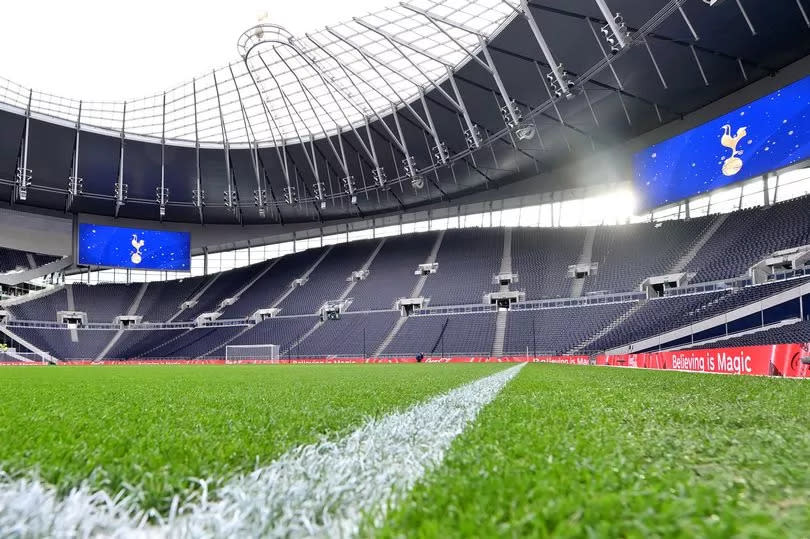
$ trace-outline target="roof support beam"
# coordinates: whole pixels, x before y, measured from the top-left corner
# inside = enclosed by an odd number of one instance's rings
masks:
[[[424,131],[430,133],[436,145],[436,152],[441,155],[441,161],[444,165],[447,161],[444,150],[445,146],[439,138],[428,107],[424,98],[424,89],[414,81],[403,76],[392,69],[375,55],[366,51],[361,47],[354,45],[348,38],[343,38],[346,43],[356,50],[367,62],[374,71],[384,82],[399,100],[401,104],[411,112]],[[391,85],[374,65],[371,61],[372,59],[377,63],[385,67],[391,72],[395,74],[405,81],[416,87],[419,93],[427,121],[423,120],[409,102],[403,98],[395,88]],[[395,48],[400,54],[402,54],[400,50]],[[339,35],[334,32],[330,30],[335,35]]]
[[[590,18],[584,18],[585,21],[593,36],[596,41],[599,48],[612,73],[617,84],[619,90],[623,90],[623,85],[620,78],[618,76],[602,43],[602,42],[594,29]]]
[[[291,120],[292,125],[308,164],[316,182],[320,182],[320,177],[319,172],[315,158],[314,151],[311,156],[308,149],[298,129],[297,124],[292,118],[293,113],[297,116],[302,125],[306,125],[295,107],[280,85],[275,75],[264,60],[260,52],[257,56],[277,87],[281,96],[286,111]],[[310,141],[314,139],[312,132],[307,128]]]
[[[296,80],[308,104],[313,111],[316,120],[327,143],[340,166],[343,173],[345,183],[350,196],[354,196],[354,188],[353,181],[347,163],[341,135],[339,131],[335,135],[338,140],[340,148],[340,152],[337,151],[313,104],[313,100],[327,115],[333,123],[334,121],[328,111],[315,96],[311,94],[307,87],[304,85],[295,71],[277,50],[274,51]],[[317,178],[313,186],[316,199],[323,204],[324,198],[324,184]],[[312,141],[313,153],[314,159],[314,141]]]
[[[699,36],[692,25],[690,20],[687,16],[682,6],[683,5],[678,4],[678,9],[685,23],[690,31],[695,41],[699,41],[700,40]]]
[[[664,89],[668,88],[666,81],[656,60],[652,50],[646,38],[643,38],[642,40],[649,55],[653,65],[658,75],[660,81]]]
[[[504,0],[504,2],[521,15],[526,20],[537,43],[545,59],[551,70],[559,88],[561,93],[568,98],[572,97],[569,87],[562,68],[562,64],[557,62],[531,11],[527,0],[520,0],[520,6],[519,8]]]
[[[693,45],[689,47],[691,51],[694,59],[696,63],[705,86],[709,86],[709,82],[705,72],[697,54],[696,50]]]
[[[33,90],[29,90],[28,104],[26,108],[24,129],[21,153],[21,159],[17,168],[15,182],[12,197],[12,204],[18,200],[25,201],[27,198],[27,191],[32,176],[31,171],[28,167],[29,138],[30,128],[31,107]]]
[[[406,152],[395,135],[386,123],[382,119],[378,112],[371,105],[364,93],[357,85],[353,77],[360,77],[344,64],[338,60],[329,52],[315,41],[312,36],[308,36],[310,40],[318,45],[320,49],[324,51],[338,65],[352,85],[367,107],[381,124],[393,143],[406,155]],[[330,33],[342,42],[352,46],[341,36],[333,32],[328,28],[327,29]],[[388,98],[380,94],[387,102],[392,103]],[[379,94],[379,92],[372,86],[369,87]],[[367,112],[363,115],[367,117]]]
[[[751,21],[740,0],[735,0],[738,7],[750,31],[753,37],[754,36],[758,35]]]
[[[624,48],[628,44],[623,31],[618,26],[614,16],[607,5],[606,0],[594,0],[607,23],[620,48]]]
[[[222,110],[219,86],[215,71],[212,71],[216,93],[218,110],[219,112],[223,143],[225,171],[226,177],[226,190],[223,194],[224,203],[226,208],[233,211],[236,218],[241,224],[242,220],[239,197],[235,187],[232,175],[232,170],[230,158],[230,148]]]
[[[491,72],[490,66],[479,58],[477,55],[468,51],[466,47],[454,37],[444,28],[439,23],[439,21],[466,32],[473,35],[479,40],[487,38],[476,31],[466,28],[461,25],[457,25],[451,21],[405,3],[401,3],[400,5],[410,10],[420,14],[427,18],[438,30],[450,40],[470,58],[481,66],[485,71]]]
[[[114,191],[115,191],[115,204],[114,217],[118,217],[120,208],[125,204],[127,196],[126,190],[127,190],[126,186],[123,181],[124,169],[125,128],[127,104],[125,101],[123,105],[122,123],[120,141],[119,169],[118,176]]]
[[[569,17],[585,20],[590,19],[599,24],[603,24],[607,22],[592,18],[582,14],[566,10],[535,3],[531,0],[529,0],[529,5],[536,9]],[[690,42],[669,37],[652,31],[647,31],[644,36],[657,40],[669,42],[682,47],[688,47]],[[731,61],[736,61],[738,57],[717,50],[695,45],[696,49],[700,51],[724,58]],[[768,66],[762,65],[750,59],[740,58],[744,63],[758,68],[773,74],[775,69]],[[627,32],[636,33],[641,29],[630,26],[627,26]],[[685,0],[679,0],[673,4],[676,9],[681,7],[685,2]]]
[[[370,131],[367,130],[368,138],[368,146],[346,114],[344,107],[335,96],[335,92],[347,102],[356,112],[364,117],[367,125],[368,123],[368,115],[363,111],[348,97],[344,91],[329,78],[325,76],[323,69],[319,66],[305,54],[301,54],[301,58],[317,73],[320,79],[327,89],[333,102],[334,102],[355,135],[358,142],[376,169],[380,169]],[[340,64],[335,57],[322,46],[316,42],[307,34],[307,38],[320,50],[329,56],[335,63]]]
[[[162,102],[162,120],[161,143],[161,171],[160,184],[157,190],[156,197],[159,208],[159,219],[162,222],[166,212],[166,205],[168,201],[168,191],[165,185],[165,147],[166,143],[165,136],[166,106],[166,95],[164,91]]]
[[[799,10],[807,27],[810,28],[810,18],[808,18],[808,15],[803,5],[802,4],[801,0],[796,0],[796,3]]]
[[[520,124],[522,118],[519,115],[514,103],[510,97],[493,60],[484,38],[479,37],[479,44],[487,63],[490,67],[490,72],[496,84],[505,103],[506,111],[513,122],[510,127],[515,128]]]
[[[275,137],[273,127],[279,134],[281,133],[275,120],[268,107],[261,89],[258,82],[254,76],[253,71],[248,62],[248,58],[244,58],[245,67],[249,74],[256,90],[258,99],[262,104],[263,111],[268,128],[281,170],[285,181],[287,193],[291,193],[292,191],[287,155],[287,148],[283,137],[277,142]],[[279,210],[279,220],[283,220]]]
[[[75,197],[79,196],[82,190],[82,180],[79,176],[80,143],[81,129],[81,119],[83,102],[80,100],[76,124],[76,130],[72,163],[71,170],[68,180],[68,189],[66,203],[66,212],[72,208]]]
[[[460,23],[432,13],[411,5],[406,2],[400,2],[400,6],[401,6],[409,10],[420,14],[432,20],[440,21],[447,25],[463,31],[470,34],[485,38],[486,36],[475,30]]]
[[[254,203],[258,210],[259,218],[266,218],[267,200],[267,189],[262,183],[262,177],[259,170],[260,166],[258,156],[258,143],[255,136],[252,125],[245,109],[241,93],[234,74],[232,66],[229,64],[228,68],[236,91],[244,126],[246,138],[248,141],[250,153],[256,185],[254,192]]]
[[[403,52],[397,45],[398,44],[443,65],[448,75],[452,77],[452,65],[436,57],[430,53],[382,30],[359,19],[354,19],[357,23],[385,38],[399,54],[411,64],[422,76],[430,84],[449,102],[461,113],[462,106],[461,102],[454,99],[437,83],[434,77],[428,76],[420,66],[408,55]]]
[[[200,156],[200,149],[198,125],[197,104],[196,79],[193,79],[192,83],[193,95],[194,117],[195,142],[196,188],[192,193],[194,205],[197,207],[199,216],[200,223],[205,224],[203,208],[205,204],[205,194],[202,188]]]

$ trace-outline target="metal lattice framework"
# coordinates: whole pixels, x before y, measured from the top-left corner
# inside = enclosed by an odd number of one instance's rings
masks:
[[[127,136],[143,136],[172,143],[248,145],[283,145],[357,128],[417,98],[469,59],[468,53],[479,46],[478,36],[493,37],[515,14],[502,0],[415,0],[410,4],[403,4],[298,37],[275,25],[262,25],[251,29],[239,39],[239,60],[158,95],[126,102],[81,102],[27,89],[0,78],[0,101],[50,118],[118,132],[125,124]],[[443,33],[428,24],[423,13],[429,13],[445,27]]]
[[[40,93],[0,79],[0,109],[10,110],[5,147],[0,144],[0,158],[14,165],[0,168],[0,193],[6,187],[10,203],[25,202],[53,209],[65,196],[64,211],[189,221],[237,223],[314,221],[402,210],[551,170],[556,162],[579,151],[595,151],[679,117],[775,70],[737,46],[757,36],[756,23],[740,1],[713,7],[698,0],[582,0],[574,11],[562,0],[406,0],[396,6],[298,37],[275,25],[259,24],[238,37],[238,59],[176,88],[145,99],[112,103],[75,101]],[[708,24],[733,12],[741,17],[734,49],[712,39],[690,16]],[[781,6],[781,20],[799,20],[801,32],[810,22],[800,0],[793,7]],[[71,127],[72,148],[63,132],[31,132],[32,120]],[[71,156],[66,167],[50,148],[51,141],[61,144],[61,156]],[[805,50],[787,38],[780,53]],[[617,5],[631,15],[637,26],[627,24]],[[682,70],[676,90],[672,70]],[[86,137],[91,131],[108,137]]]

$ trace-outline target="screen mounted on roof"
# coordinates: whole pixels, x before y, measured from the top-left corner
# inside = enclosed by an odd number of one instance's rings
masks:
[[[78,264],[83,265],[158,270],[186,271],[190,270],[190,233],[184,232],[158,231],[80,223],[78,235]]]
[[[810,76],[706,123],[634,154],[634,169],[636,189],[644,210],[674,202],[795,163],[810,156]]]

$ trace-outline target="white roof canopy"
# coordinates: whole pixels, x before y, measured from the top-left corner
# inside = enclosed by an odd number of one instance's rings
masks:
[[[276,25],[263,25],[247,31],[239,40],[244,58],[234,57],[234,62],[179,86],[150,97],[123,102],[96,102],[56,97],[0,79],[0,102],[22,109],[30,108],[33,114],[93,127],[147,137],[185,142],[274,145],[310,140],[361,126],[420,98],[420,93],[443,81],[451,70],[467,62],[480,46],[480,39],[494,36],[516,13],[503,0],[411,0],[405,3],[307,34],[294,36]]]

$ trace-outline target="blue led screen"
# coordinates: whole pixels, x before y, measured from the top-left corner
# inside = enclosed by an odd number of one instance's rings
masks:
[[[140,269],[186,271],[190,270],[190,234],[186,232],[172,232],[118,227],[81,223],[79,227],[78,240],[78,264],[86,265]]]
[[[634,168],[636,188],[643,210],[673,202],[762,174],[810,157],[810,76],[715,119],[634,154]]]

